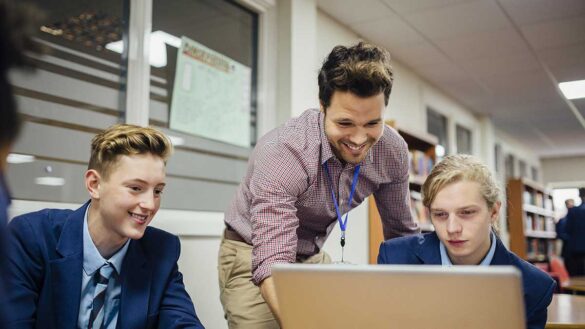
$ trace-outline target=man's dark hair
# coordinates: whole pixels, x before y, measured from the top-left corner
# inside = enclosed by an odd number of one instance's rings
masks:
[[[368,97],[376,95],[383,91],[386,105],[387,105],[393,82],[393,72],[390,62],[390,56],[388,52],[382,48],[363,42],[361,42],[351,47],[339,46],[335,46],[324,62],[318,76],[319,94],[320,103],[325,111],[330,105],[332,96],[335,91],[348,91],[360,97]]]
[[[579,197],[583,199],[584,197],[585,199],[585,188],[579,188]]]
[[[0,0],[0,148],[10,144],[15,140],[18,134],[20,125],[20,118],[17,112],[15,99],[13,95],[13,89],[8,79],[8,73],[11,68],[16,67],[28,67],[32,66],[30,62],[24,55],[24,51],[40,52],[40,46],[31,39],[36,30],[34,23],[42,17],[37,8],[27,4],[17,3],[10,0]]]

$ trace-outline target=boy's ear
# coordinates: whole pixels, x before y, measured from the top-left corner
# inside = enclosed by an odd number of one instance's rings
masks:
[[[99,199],[100,197],[100,184],[102,179],[100,175],[97,171],[93,169],[90,169],[86,171],[84,179],[86,188],[88,191],[92,199]]]
[[[501,202],[499,201],[497,201],[493,206],[491,210],[491,217],[492,223],[497,220],[498,220],[501,207]]]

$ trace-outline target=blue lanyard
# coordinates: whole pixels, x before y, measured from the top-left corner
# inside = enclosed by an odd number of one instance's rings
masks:
[[[324,162],[323,166],[329,181],[330,189],[335,208],[337,215],[337,217],[341,231],[341,246],[344,247],[345,243],[345,235],[348,217],[349,213],[349,208],[346,214],[345,219],[343,219],[335,194],[333,183],[329,170],[327,162]],[[360,165],[357,165],[354,171],[352,183],[348,202],[348,206],[351,207],[351,202],[356,188],[358,175],[359,175]]]

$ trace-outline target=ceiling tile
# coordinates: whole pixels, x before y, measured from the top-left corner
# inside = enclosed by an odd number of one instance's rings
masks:
[[[559,20],[545,22],[521,27],[523,33],[533,48],[538,50],[548,48],[571,45],[577,43],[581,43],[585,41],[585,15]]]
[[[406,14],[430,10],[435,10],[444,6],[449,5],[466,2],[472,1],[474,0],[419,0],[415,1],[409,0],[381,0],[388,4],[392,9],[401,14]]]
[[[366,38],[378,44],[383,45],[389,49],[392,49],[400,46],[418,44],[425,42],[425,39],[415,30],[406,24],[399,18],[389,19],[380,19],[380,20],[358,23],[350,26],[351,28]]]
[[[522,54],[529,55],[530,51],[519,34],[514,30],[509,28],[495,30],[478,32],[471,35],[467,35],[454,38],[437,40],[435,44],[453,59],[496,58],[503,55],[518,54]]]
[[[367,22],[377,20],[381,18],[387,18],[392,19],[396,17],[388,7],[379,0],[362,0],[358,1],[344,0],[317,0],[317,6],[333,17],[347,25],[360,22]]]
[[[399,59],[401,62],[406,63],[411,67],[415,68],[421,66],[444,63],[449,61],[447,57],[435,47],[425,41],[417,44],[407,44],[400,46],[388,48],[390,51],[393,57]]]
[[[585,14],[585,1],[581,0],[564,0],[560,1],[548,0],[498,0],[502,5],[506,11],[518,25],[524,25],[553,20],[579,15]]]
[[[459,62],[465,69],[476,77],[505,76],[513,80],[519,73],[528,72],[533,72],[541,69],[540,63],[530,54],[526,54],[517,55],[504,53],[499,56],[481,58],[470,60],[461,60]]]
[[[552,48],[539,51],[538,54],[541,59],[549,68],[559,83],[565,81],[581,80],[585,79],[585,42],[580,44],[564,47]]]
[[[442,39],[448,39],[461,36],[470,35],[480,32],[509,28],[511,25],[507,18],[493,1],[474,1],[445,6],[434,10],[406,15],[405,18],[408,21],[416,28],[429,38],[435,41]]]

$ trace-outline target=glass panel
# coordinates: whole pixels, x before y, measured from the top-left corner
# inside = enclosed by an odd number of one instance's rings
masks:
[[[459,125],[456,125],[456,135],[457,149],[457,153],[464,154],[472,154],[472,134],[470,130]]]
[[[505,160],[505,171],[506,177],[507,179],[515,177],[515,168],[514,161],[515,163],[515,158],[513,155],[509,154],[507,154]]]
[[[199,139],[190,136],[197,136],[231,145],[248,148],[256,142],[256,96],[258,15],[232,1],[204,0],[193,1],[175,0],[153,0],[153,24],[151,44],[151,124],[172,129],[174,134],[182,138],[187,146],[198,143]],[[183,51],[179,52],[183,36],[187,38],[185,47]],[[215,150],[222,149],[221,144],[213,144]]]
[[[531,167],[531,176],[532,180],[537,181],[539,180],[539,172],[537,168],[535,167]]]
[[[520,177],[524,178],[528,178],[528,176],[527,165],[525,161],[521,160],[519,160],[519,169]]]
[[[495,171],[498,173],[500,173],[501,169],[502,153],[502,148],[500,144],[495,144],[495,150],[494,148],[495,158]]]
[[[8,181],[14,198],[44,201],[83,202],[89,197],[83,187],[83,175],[89,159],[89,147],[91,139],[98,131],[123,120],[124,91],[123,74],[127,69],[120,53],[108,49],[108,44],[122,39],[124,34],[128,1],[116,0],[91,1],[87,0],[71,0],[51,1],[35,0],[29,1],[45,12],[45,19],[39,24],[37,41],[47,48],[48,54],[41,56],[31,56],[37,67],[34,73],[14,71],[11,77],[19,107],[24,117],[24,127],[19,141],[12,152],[19,154],[31,155],[26,162],[15,160],[10,164]]]
[[[247,169],[247,158],[256,139],[256,91],[258,15],[232,1],[218,0],[153,0],[153,23],[151,43],[151,80],[150,123],[163,129],[171,138],[177,148],[167,167],[170,188],[166,190],[162,206],[166,208],[194,210],[224,211]],[[194,198],[193,191],[205,192]]]
[[[443,156],[449,154],[447,118],[443,115],[435,111],[430,108],[427,108],[427,129],[428,133],[435,135],[438,139],[437,152],[437,161],[440,161]]]

